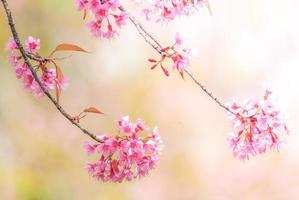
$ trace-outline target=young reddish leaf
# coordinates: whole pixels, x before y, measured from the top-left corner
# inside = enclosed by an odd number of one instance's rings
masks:
[[[148,59],[149,62],[155,63],[158,62],[154,59]]]
[[[55,85],[56,99],[59,104],[61,90],[60,89],[57,83]]]
[[[64,78],[64,76],[60,67],[53,61],[52,62],[54,65],[56,69],[56,77],[58,81],[62,81]]]
[[[64,78],[64,76],[60,67],[58,66],[56,66],[56,77],[58,81],[62,81]]]
[[[80,47],[76,45],[72,44],[62,43],[64,44],[59,44],[53,51],[50,55],[51,57],[55,52],[60,51],[76,51],[83,52],[87,53],[87,51]]]
[[[54,61],[55,60],[64,60],[73,56],[71,55],[63,57],[58,57],[52,58],[50,59]]]
[[[55,85],[56,99],[58,103],[59,103],[61,91],[61,89],[58,82],[64,79],[64,77],[62,71],[58,65],[53,61],[50,61],[54,64],[56,71],[56,80],[57,78]]]
[[[104,114],[104,113],[100,111],[96,108],[92,107],[88,107],[90,108],[84,109],[84,112],[96,113],[100,114]]]

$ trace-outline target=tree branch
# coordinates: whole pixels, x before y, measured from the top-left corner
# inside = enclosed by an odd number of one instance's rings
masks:
[[[137,20],[124,9],[122,6],[118,8],[122,11],[126,11],[128,14],[131,22],[136,28],[139,33],[149,45],[153,47],[158,53],[162,55],[164,52],[160,51],[164,48],[163,47],[156,38],[146,30],[138,20]],[[184,70],[187,74],[195,83],[197,85],[215,102],[221,107],[227,111],[233,114],[236,114],[228,108],[225,104],[203,85],[188,69],[184,69]]]
[[[80,124],[73,120],[73,117],[64,110],[55,99],[47,90],[43,85],[39,79],[30,62],[29,59],[39,62],[43,62],[47,60],[42,58],[38,58],[35,56],[27,53],[24,49],[20,41],[18,34],[16,30],[11,12],[9,8],[8,9],[8,4],[6,0],[1,0],[7,16],[9,26],[11,30],[14,39],[19,48],[19,50],[23,58],[25,63],[29,68],[35,80],[38,84],[44,93],[50,100],[61,114],[66,118],[74,125],[82,131],[82,132],[98,142],[102,142],[97,136],[81,126]],[[155,37],[150,34],[135,17],[131,15],[127,12],[129,16],[129,19],[136,28],[139,33],[148,44],[160,54],[166,53],[161,51],[163,47]],[[212,92],[207,89],[198,79],[196,79],[194,75],[186,69],[183,69],[193,81],[214,101],[221,107],[225,109],[225,110],[234,114],[221,100],[214,96]],[[122,11],[126,11],[122,6],[118,8]]]
[[[72,116],[65,111],[59,104],[55,99],[47,90],[43,85],[39,79],[33,68],[33,67],[30,62],[29,59],[35,59],[28,54],[27,54],[22,45],[19,38],[18,33],[16,30],[11,12],[9,8],[8,9],[8,4],[6,0],[1,0],[1,1],[6,13],[8,22],[10,28],[14,39],[24,60],[25,63],[29,68],[35,80],[38,84],[44,93],[50,100],[63,116],[67,119],[74,125],[78,128],[85,134],[92,138],[94,140],[98,142],[102,142],[97,136],[84,128],[78,123],[73,120]]]

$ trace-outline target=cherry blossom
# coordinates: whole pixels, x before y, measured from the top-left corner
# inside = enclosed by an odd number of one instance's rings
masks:
[[[40,49],[40,39],[36,39],[31,36],[28,36],[30,37],[26,40],[25,45],[26,52],[27,51],[31,53],[33,53]]]
[[[233,124],[234,132],[229,134],[228,140],[233,152],[234,157],[244,160],[256,155],[265,153],[268,149],[274,149],[278,150],[283,142],[281,136],[288,134],[288,129],[281,113],[275,106],[273,100],[272,93],[270,90],[266,90],[264,97],[261,101],[249,100],[243,104],[239,104],[235,102],[231,103],[229,107],[232,112],[233,113],[229,113],[231,120],[232,118]]]
[[[208,1],[206,0],[150,0],[146,1],[141,1],[141,3],[145,4],[147,7],[142,10],[142,11],[148,21],[152,18],[156,18],[157,23],[158,22],[163,21],[170,21],[176,19],[177,17],[184,16],[188,16],[194,13],[199,10],[199,8],[203,6],[203,5],[207,5],[208,7]]]
[[[84,10],[86,10],[88,8],[89,0],[76,0],[75,3],[76,6],[79,11]]]
[[[169,71],[165,67],[163,63],[166,59],[170,59],[172,61],[173,65],[173,69],[176,69],[180,74],[183,79],[184,77],[184,70],[190,65],[190,61],[191,57],[193,54],[193,49],[186,49],[182,48],[184,41],[182,37],[178,32],[175,36],[175,43],[171,46],[161,49],[160,51],[161,56],[160,60],[157,60],[152,58],[148,59],[149,62],[154,64],[151,67],[151,69],[155,69],[158,66],[160,66],[163,72],[166,76],[170,75]]]
[[[33,93],[37,96],[43,96],[44,94],[38,83],[35,80],[29,68],[24,61],[22,57],[16,50],[18,49],[17,45],[13,39],[8,41],[7,49],[9,52],[9,61],[14,67],[17,78],[22,80],[25,88],[26,89]],[[41,71],[39,78],[44,87],[49,91],[52,91],[56,89],[56,87],[61,90],[64,89],[67,84],[66,79],[64,78],[60,80],[57,78],[56,69],[54,68],[49,68],[45,65],[48,63],[38,63],[35,70]],[[25,41],[25,49],[27,53],[32,55],[38,58],[41,58],[37,52],[40,48],[40,39],[36,39],[31,36]]]
[[[137,119],[135,123],[131,122],[128,116],[124,116],[118,120],[117,126],[118,124],[119,135],[115,136],[102,135],[98,138],[103,142],[95,144],[87,142],[85,146],[86,150],[89,155],[96,154],[97,159],[95,162],[86,164],[86,168],[91,176],[97,179],[105,182],[109,181],[114,182],[130,181],[134,179],[148,175],[150,171],[154,169],[158,162],[162,147],[162,144],[157,127],[156,127],[148,134],[143,137],[140,135],[145,135],[140,133],[148,130],[141,119]]]
[[[14,39],[11,38],[8,43],[7,46],[7,50],[9,51],[13,51],[17,49],[18,49],[18,47]]]
[[[183,38],[181,34],[177,32],[175,36],[175,43],[177,46],[181,46],[184,42]]]
[[[85,16],[87,12],[91,14],[93,19],[87,23],[87,26],[90,30],[93,36],[97,37],[110,39],[115,37],[118,33],[117,29],[120,29],[126,22],[128,16],[126,12],[119,9],[120,5],[119,0],[106,0],[102,1],[98,0],[76,0],[75,3],[78,10],[80,11],[84,10]]]

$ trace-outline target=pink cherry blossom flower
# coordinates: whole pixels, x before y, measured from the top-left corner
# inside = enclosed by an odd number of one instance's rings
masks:
[[[128,17],[127,13],[123,12],[121,14],[117,15],[112,15],[114,16],[116,25],[120,28],[121,27],[124,25],[125,25],[126,21]]]
[[[97,144],[93,144],[89,142],[86,142],[85,145],[86,150],[88,155],[91,155],[95,153],[96,149],[98,146]]]
[[[102,135],[99,139],[103,142],[96,144],[86,143],[86,149],[88,154],[95,154],[98,159],[93,163],[87,163],[85,167],[91,176],[104,182],[110,181],[115,182],[131,181],[131,180],[148,175],[150,171],[154,169],[157,165],[162,148],[162,142],[159,135],[158,129],[155,127],[151,133],[143,137],[141,137],[138,133],[146,130],[145,126],[141,119],[139,119],[135,122],[131,122],[128,116],[124,116],[119,119],[117,124],[121,135],[115,136]]]
[[[144,123],[141,119],[137,119],[135,124],[134,125],[134,131],[137,133],[141,131],[146,131],[147,129]]]
[[[103,32],[102,36],[107,39],[111,39],[115,37],[115,35],[119,34],[114,30],[113,29],[111,24],[109,23],[107,28],[109,29],[105,32]]]
[[[142,12],[143,15],[145,16],[146,20],[151,20],[151,18],[152,10],[150,9],[143,9]]]
[[[184,42],[182,36],[181,37],[180,33],[176,33],[175,38],[175,44],[179,46],[181,46],[183,43]]]
[[[196,0],[198,1],[190,0],[185,0],[181,1],[177,0],[150,0],[146,1],[142,1],[145,5],[149,5],[148,6],[142,10],[144,14],[148,20],[152,18],[149,16],[156,16],[156,20],[157,22],[162,21],[170,21],[176,19],[177,17],[184,16],[188,16],[199,10],[200,6],[201,8],[203,4],[208,4],[207,0]]]
[[[119,0],[111,0],[107,1],[107,3],[108,4],[110,9],[115,10],[119,8],[120,6],[120,4]]]
[[[33,80],[29,88],[33,94],[34,94],[39,97],[45,96],[44,95],[44,93],[37,82],[34,80]]]
[[[27,65],[25,64],[15,63],[15,70],[17,78],[20,79],[26,74],[28,73],[28,69],[29,70]]]
[[[8,43],[7,46],[7,50],[9,51],[13,51],[17,49],[18,49],[18,47],[14,39],[12,38],[11,38]]]
[[[129,116],[125,116],[121,117],[118,121],[118,128],[119,132],[126,133],[124,134],[129,134],[133,133],[134,129],[133,131],[133,125],[130,121]]]
[[[87,0],[76,0],[75,3],[76,6],[79,11],[84,10],[86,10],[87,9],[89,5],[89,1]]]
[[[41,97],[41,96],[45,95],[44,94],[39,85],[35,80],[30,70],[28,69],[22,78],[23,78],[23,81],[25,89],[29,90],[31,92],[37,96]]]
[[[193,53],[194,53],[193,49],[185,49],[180,46],[183,44],[183,40],[180,34],[178,32],[175,37],[175,43],[171,46],[166,47],[160,50],[161,54],[161,58],[160,60],[152,59],[153,58],[148,59],[149,62],[154,64],[151,67],[152,70],[156,68],[158,66],[160,66],[163,72],[166,76],[170,75],[169,71],[165,67],[163,63],[166,59],[170,59],[173,63],[173,69],[177,70],[180,74],[183,79],[184,77],[184,72],[190,64],[190,60]]]
[[[188,58],[183,56],[179,54],[177,55],[172,57],[172,59],[174,63],[173,62],[173,67],[178,70],[181,76],[183,77],[184,68],[185,70],[189,65],[189,60]]]
[[[22,80],[25,88],[32,93],[40,97],[44,95],[44,94],[38,83],[35,80],[29,68],[25,63],[23,59],[16,50],[18,49],[13,39],[8,42],[9,59],[10,63],[11,63],[15,70],[16,76],[17,78]],[[41,73],[38,78],[45,88],[46,90],[51,91],[56,90],[56,86],[60,90],[64,89],[67,85],[67,81],[65,78],[58,80],[56,76],[56,68],[47,68],[46,63],[42,68]],[[40,40],[34,38],[30,36],[25,42],[26,46],[25,50],[29,53],[33,54],[35,56],[39,57],[38,52],[37,52],[40,47]]]
[[[103,38],[110,39],[115,37],[118,33],[118,29],[122,27],[125,23],[128,17],[126,12],[119,9],[120,5],[119,0],[108,0],[104,1],[94,0],[84,1],[80,0],[76,0],[75,2],[78,9],[79,10],[84,10],[89,12],[92,16],[93,18],[94,19],[87,23],[88,27],[93,36]]]
[[[11,54],[11,55],[8,56],[8,59],[10,63],[14,66],[18,64],[20,59],[21,59],[21,56],[16,56]]]
[[[87,24],[87,25],[91,32],[93,36],[98,37],[102,37],[101,24],[99,21],[92,21]]]
[[[96,19],[101,21],[108,17],[109,13],[109,8],[108,6],[110,5],[106,4],[101,4],[99,5],[98,5],[97,9],[93,11],[93,13]]]
[[[54,69],[47,69],[47,70],[43,72],[43,74],[40,79],[42,83],[47,90],[54,90],[55,88],[56,72],[56,70]]]
[[[31,36],[25,41],[25,47],[28,52],[32,53],[40,49],[40,39],[36,39]]]
[[[288,133],[288,129],[280,111],[275,107],[273,101],[271,91],[266,90],[263,100],[259,102],[258,101],[250,100],[241,105],[234,102],[230,104],[229,108],[233,113],[229,113],[230,117],[233,121],[234,132],[230,134],[228,138],[231,149],[232,147],[233,154],[235,157],[243,160],[248,159],[252,156],[265,153],[269,149],[275,149],[279,150],[280,145],[283,143],[281,136]]]
[[[101,3],[101,1],[99,0],[88,0],[89,2],[89,8],[93,9],[91,10],[96,10],[96,9]]]

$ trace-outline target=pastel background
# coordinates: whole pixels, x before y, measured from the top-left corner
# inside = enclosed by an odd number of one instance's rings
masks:
[[[115,119],[123,114],[128,114],[134,119],[141,117],[151,126],[158,125],[165,145],[159,166],[148,177],[123,184],[100,183],[89,177],[83,167],[88,158],[82,144],[89,139],[59,114],[47,98],[36,98],[23,89],[22,83],[15,78],[14,70],[8,63],[5,50],[7,41],[11,36],[2,7],[0,11],[0,181],[0,199],[20,199],[25,200],[48,199],[153,200],[195,200],[199,199],[218,200],[245,199],[294,200],[299,199],[299,138],[297,125],[299,121],[299,39],[298,12],[299,2],[292,0],[225,0],[221,1],[211,0],[213,15],[209,15],[207,9],[202,9],[194,16],[177,20],[168,24],[158,24],[141,20],[147,28],[165,44],[173,43],[174,34],[179,31],[186,36],[186,46],[196,48],[198,53],[192,60],[190,70],[219,97],[226,101],[233,99],[240,100],[252,97],[260,98],[265,87],[273,88],[281,106],[287,115],[291,129],[291,133],[280,153],[271,152],[244,162],[233,158],[226,140],[226,134],[232,130],[225,112],[212,101],[189,79],[183,80],[174,71],[168,79],[159,69],[151,71],[146,58],[159,56],[143,40],[137,33],[134,27],[129,23],[121,30],[120,36],[110,41],[92,38],[82,20],[82,14],[76,11],[72,0],[16,0],[8,1],[12,10],[19,34],[23,40],[30,35],[41,38],[42,53],[47,54],[58,44],[64,42],[75,43],[92,52],[92,54],[73,53],[69,59],[59,62],[70,81],[70,85],[61,97],[63,106],[74,115],[87,106],[95,106],[107,113],[106,117],[90,116],[82,121],[83,125],[96,133],[115,132]],[[128,10],[142,20],[134,4],[129,2]]]

